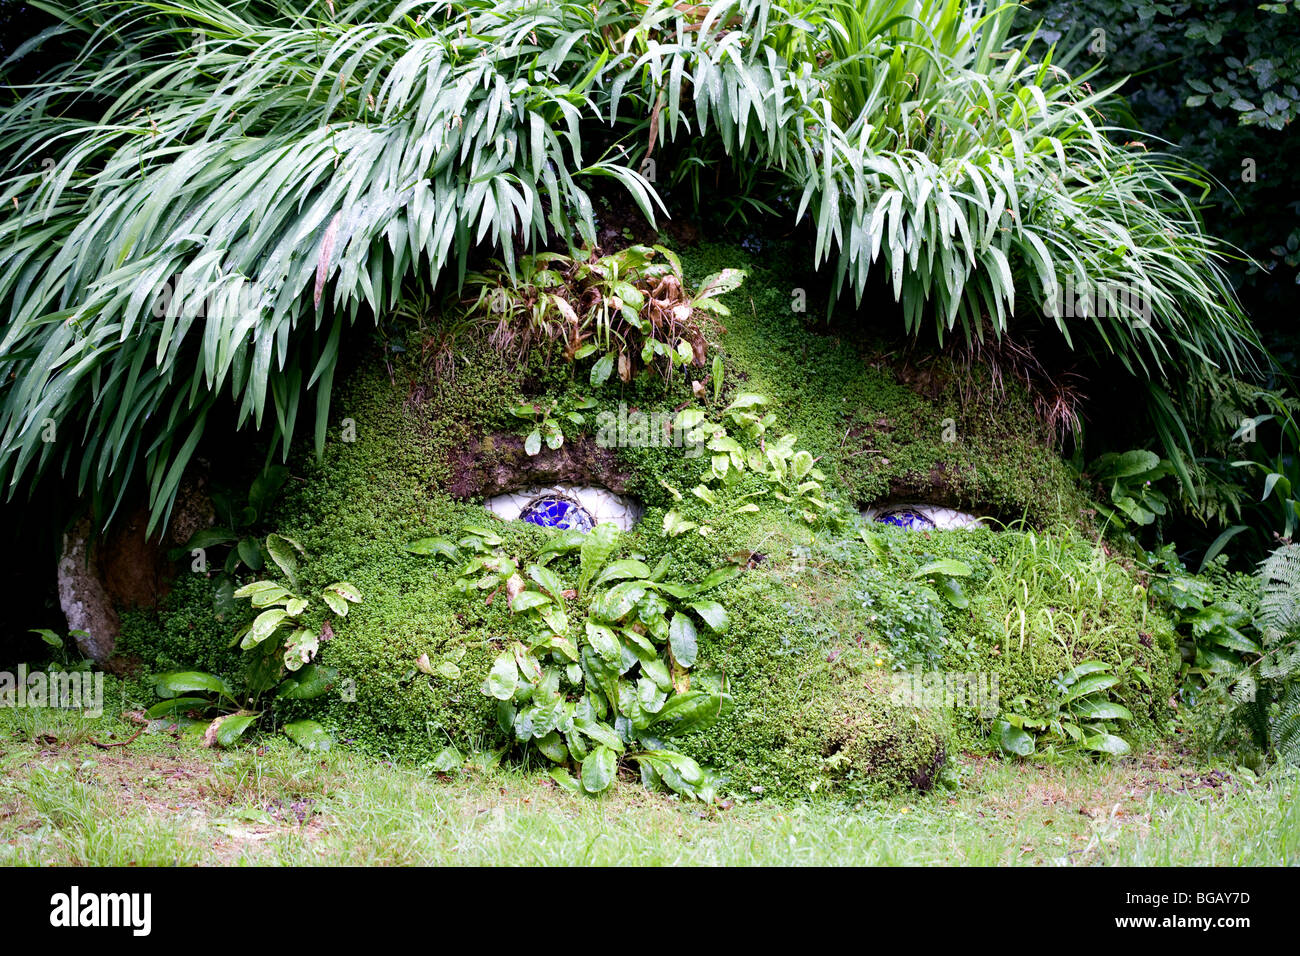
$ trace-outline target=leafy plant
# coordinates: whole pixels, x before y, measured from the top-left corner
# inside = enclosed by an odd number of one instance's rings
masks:
[[[722,507],[718,492],[736,485],[747,472],[765,480],[766,488],[740,496],[724,514],[755,512],[761,507],[751,499],[770,494],[810,525],[843,520],[839,506],[822,498],[825,474],[817,468],[814,457],[806,450],[796,450],[797,436],[788,433],[775,440],[768,440],[768,430],[776,423],[776,413],[760,411],[770,400],[756,393],[741,393],[723,410],[717,420],[710,420],[705,410],[697,407],[682,409],[673,420],[673,430],[684,432],[684,443],[694,448],[702,444],[711,454],[699,484],[692,489],[692,494],[713,508]],[[664,514],[663,533],[675,537],[693,530],[706,537],[712,526],[689,520],[676,507]],[[664,485],[678,502],[684,497],[677,489]]]
[[[1267,305],[1281,322],[1287,319],[1300,265],[1296,199],[1289,186],[1300,172],[1294,147],[1297,128],[1294,118],[1300,106],[1300,19],[1296,3],[1134,3],[1128,0],[1040,0],[1016,12],[1026,31],[1041,21],[1038,44],[1074,46],[1076,60],[1096,63],[1097,77],[1103,84],[1126,79],[1122,92],[1136,124],[1176,146],[1180,154],[1218,180],[1203,207],[1210,230],[1249,252],[1260,262],[1238,265],[1257,318]],[[1276,157],[1267,174],[1243,183],[1246,157]]]
[[[1286,542],[1293,538],[1300,523],[1300,402],[1280,392],[1260,391],[1253,396],[1270,410],[1246,420],[1233,435],[1234,440],[1242,438],[1246,433],[1262,426],[1267,430],[1271,426],[1278,430],[1272,449],[1260,441],[1245,442],[1240,447],[1250,455],[1235,462],[1233,466],[1263,475],[1262,491],[1259,500],[1261,508],[1268,508],[1268,521]]]
[[[330,639],[334,631],[327,620],[320,628],[308,626],[304,618],[313,601],[297,593],[297,553],[303,553],[300,545],[288,538],[272,534],[266,541],[267,550],[289,584],[268,580],[254,581],[236,590],[234,598],[246,598],[258,613],[231,641],[245,651],[245,669],[242,689],[238,694],[226,678],[203,672],[168,672],[153,676],[155,691],[162,700],[146,712],[149,718],[174,717],[185,713],[218,714],[210,723],[206,737],[208,745],[231,746],[265,714],[265,696],[273,691],[278,700],[311,700],[321,696],[337,683],[337,671],[314,663],[321,641]],[[361,602],[361,592],[343,580],[326,586],[318,595],[334,614],[345,617],[351,604]],[[328,749],[330,739],[315,721],[301,720],[285,723],[283,731],[306,749]]]
[[[963,609],[969,606],[969,600],[961,586],[961,580],[970,577],[972,573],[970,565],[963,561],[947,558],[939,558],[926,563],[912,574],[913,579],[925,578],[945,600],[956,608]]]
[[[69,655],[69,647],[77,648],[77,636],[89,636],[86,631],[75,630],[69,631],[66,639],[53,630],[42,628],[40,629],[30,629],[30,633],[37,634],[52,652],[57,652],[58,660],[58,666],[67,671],[80,671],[89,670],[92,666],[92,661],[88,659],[72,660]],[[51,667],[56,662],[51,661]]]
[[[1169,500],[1164,490],[1158,487],[1159,482],[1175,473],[1170,462],[1149,451],[1133,450],[1122,453],[1107,453],[1098,458],[1089,468],[1090,474],[1108,488],[1109,505],[1098,505],[1108,521],[1123,527],[1130,523],[1146,527],[1168,512]]]
[[[739,567],[727,564],[692,585],[668,581],[666,557],[653,569],[634,557],[610,561],[619,544],[619,531],[605,523],[586,533],[557,531],[528,562],[502,553],[500,537],[475,526],[455,545],[447,539],[424,539],[407,547],[415,553],[436,554],[458,563],[457,581],[467,593],[505,590],[509,611],[529,634],[525,639],[512,641],[497,657],[481,690],[498,701],[498,722],[520,744],[533,746],[555,766],[553,777],[568,789],[600,793],[613,783],[621,760],[636,762],[644,785],[711,802],[718,786],[714,775],[672,747],[673,738],[706,728],[732,705],[723,685],[692,689],[691,669],[697,658],[701,625],[719,635],[727,629],[728,615],[722,604],[702,596],[739,573]],[[576,577],[567,579],[553,567],[559,557],[577,553]],[[567,765],[581,768],[577,781],[564,769]]]
[[[1261,563],[1258,575],[1260,602],[1257,625],[1260,637],[1259,653],[1247,665],[1222,680],[1229,690],[1225,719],[1220,723],[1218,738],[1220,743],[1231,729],[1244,727],[1255,747],[1269,759],[1300,766],[1300,545],[1286,544],[1278,548]]]
[[[1023,757],[1034,753],[1038,745],[1038,734],[1090,752],[1120,755],[1130,752],[1130,744],[1115,732],[1120,722],[1132,719],[1132,713],[1121,704],[1110,699],[1109,690],[1121,681],[1106,662],[1092,660],[1083,662],[1057,676],[1052,683],[1054,694],[1045,709],[1037,710],[1025,697],[1012,702],[1013,710],[1005,712],[994,722],[994,735],[1003,752]]]
[[[676,255],[664,246],[633,245],[606,255],[582,258],[551,252],[521,258],[517,270],[497,261],[488,272],[469,274],[469,314],[484,314],[492,327],[490,342],[499,349],[518,354],[537,344],[560,343],[567,361],[575,361],[597,356],[588,373],[592,386],[602,385],[616,370],[621,381],[628,382],[640,367],[655,367],[668,379],[678,365],[703,364],[706,345],[698,314],[730,314],[717,297],[738,287],[745,275],[738,270],[726,270],[706,278],[692,296]]]
[[[241,566],[258,573],[266,566],[261,542],[252,532],[265,517],[289,476],[289,469],[283,466],[272,465],[264,469],[253,481],[245,498],[241,501],[222,491],[214,491],[211,497],[218,524],[196,531],[182,549],[191,553],[196,550],[206,552],[215,548],[230,547],[217,575],[214,593],[214,607],[221,618],[233,608],[235,576]]]
[[[1261,649],[1258,639],[1252,635],[1253,624],[1250,609],[1221,595],[1208,578],[1190,574],[1178,558],[1173,545],[1166,545],[1158,551],[1145,554],[1150,576],[1148,588],[1153,600],[1169,614],[1176,630],[1183,638],[1180,648],[1183,660],[1184,697],[1195,701],[1199,691],[1219,676],[1238,672],[1249,655],[1258,655]]]
[[[560,411],[560,401],[552,401],[545,405],[530,403],[511,405],[509,414],[533,424],[525,439],[525,451],[530,456],[538,455],[544,440],[547,447],[553,450],[562,447],[564,441],[563,422],[582,427],[587,419],[582,413],[596,407],[598,402],[590,398],[580,398],[568,405],[567,410]]]

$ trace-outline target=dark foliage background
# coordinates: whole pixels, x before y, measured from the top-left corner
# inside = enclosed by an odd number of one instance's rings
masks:
[[[1258,4],[1247,0],[1193,0],[1169,3],[1146,0],[1031,0],[1020,13],[1020,25],[1028,31],[1041,19],[1043,41],[1067,47],[1082,41],[1077,63],[1098,66],[1094,86],[1127,79],[1121,90],[1133,113],[1129,124],[1170,141],[1184,157],[1206,169],[1218,182],[1204,209],[1208,231],[1240,247],[1263,267],[1237,262],[1234,277],[1247,309],[1278,359],[1294,375],[1300,334],[1295,321],[1300,302],[1300,129],[1294,121],[1300,102],[1300,1]],[[1244,163],[1254,166],[1255,182],[1243,181]]]

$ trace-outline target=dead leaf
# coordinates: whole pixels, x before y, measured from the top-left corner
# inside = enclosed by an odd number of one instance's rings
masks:
[[[328,274],[334,246],[341,218],[341,210],[334,216],[327,227],[323,239],[317,265],[314,294],[314,305],[319,306]]]

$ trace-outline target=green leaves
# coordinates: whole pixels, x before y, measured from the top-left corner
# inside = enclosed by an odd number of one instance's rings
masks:
[[[297,554],[306,554],[301,545],[291,539],[278,534],[269,534],[266,539],[266,548],[272,559],[289,581],[291,586],[297,587],[296,573],[298,566]]]
[[[339,672],[314,662],[322,642],[334,634],[328,621],[319,626],[306,626],[301,619],[311,602],[275,581],[261,580],[248,583],[232,593],[232,598],[248,599],[254,609],[261,609],[250,624],[234,636],[234,641],[248,654],[244,673],[243,702],[253,706],[269,692],[286,701],[310,701],[324,696],[339,682]],[[234,689],[224,678],[201,672],[173,672],[154,676],[155,690],[164,701],[149,709],[150,716],[174,716],[191,711],[230,711],[239,705]],[[230,746],[253,725],[259,714],[241,710],[216,717],[209,726],[205,739],[208,745]],[[300,544],[282,536],[271,535],[266,546],[278,568],[296,580],[299,556],[305,554]],[[322,597],[335,613],[345,616],[348,606],[363,600],[359,590],[347,581],[331,583],[322,592]],[[285,731],[301,745],[311,749],[328,749],[329,739],[315,722],[304,720],[285,727]]]
[[[337,684],[340,672],[333,668],[324,667],[313,663],[302,667],[280,685],[277,696],[283,699],[296,700],[311,700],[321,697]]]
[[[937,592],[956,608],[965,608],[969,606],[969,599],[964,593],[959,579],[969,577],[973,571],[967,563],[953,559],[938,559],[929,562],[919,568],[910,576],[914,579],[924,577],[928,577]]]
[[[1037,751],[1038,743],[1032,731],[1040,731],[1049,739],[1061,741],[1062,745],[1093,753],[1121,755],[1130,751],[1129,743],[1114,732],[1117,722],[1132,720],[1134,716],[1127,707],[1108,698],[1109,692],[1120,683],[1120,677],[1111,672],[1111,665],[1101,660],[1087,660],[1058,675],[1053,682],[1054,696],[1049,706],[1040,711],[1031,711],[1028,701],[1022,698],[1012,704],[1015,709],[1004,713],[994,723],[993,731],[999,747],[1005,753],[1022,757]]]
[[[486,694],[502,701],[511,700],[519,684],[519,673],[517,664],[512,654],[504,654],[497,657],[482,690]]]
[[[362,596],[358,589],[349,582],[343,581],[333,583],[322,590],[321,597],[334,613],[343,616],[347,616],[349,604],[361,602]]]
[[[537,625],[525,644],[516,640],[500,651],[479,690],[497,701],[498,724],[521,744],[533,746],[555,765],[580,765],[582,791],[599,794],[612,785],[621,753],[640,762],[643,783],[703,799],[713,799],[713,778],[692,761],[663,749],[666,739],[703,729],[730,711],[731,700],[709,675],[691,691],[688,673],[700,657],[701,639],[693,614],[719,632],[727,626],[727,613],[721,602],[689,600],[732,579],[742,571],[735,565],[724,565],[690,586],[666,580],[668,565],[664,559],[653,569],[637,557],[609,561],[620,539],[613,526],[600,526],[591,533],[570,538],[552,537],[525,567],[526,578],[514,577],[508,587],[511,614],[521,616],[524,626]],[[577,578],[590,594],[581,628],[571,634],[565,604],[578,599],[558,570],[538,562],[578,550]],[[479,548],[475,560],[484,566],[515,565],[501,549]],[[567,772],[557,767],[562,787],[577,786]],[[425,655],[416,668],[428,674],[436,669]],[[555,567],[572,569],[572,559]]]
[[[597,525],[583,538],[579,549],[580,557],[580,571],[577,591],[584,595],[588,586],[617,546],[620,533],[614,524],[602,523]]]
[[[203,672],[188,671],[186,672],[169,672],[155,675],[152,679],[156,693],[162,698],[175,698],[192,691],[203,691],[213,693],[233,700],[234,691],[228,682],[221,677]]]
[[[1090,466],[1091,472],[1100,480],[1110,482],[1109,499],[1115,510],[1102,508],[1108,515],[1122,525],[1129,521],[1142,526],[1149,525],[1167,512],[1168,497],[1156,484],[1176,473],[1172,463],[1147,450],[1133,450],[1122,454],[1108,453],[1102,456]]]
[[[715,601],[698,601],[687,604],[692,611],[696,612],[711,629],[718,633],[725,632],[729,624],[729,616],[724,606]]]
[[[249,728],[253,726],[260,714],[240,712],[216,719],[208,730],[210,741],[223,748],[229,747],[236,743]]]
[[[1021,727],[1016,726],[1006,719],[995,721],[995,732],[998,736],[998,742],[1001,749],[1006,753],[1022,757],[1032,754],[1036,748],[1034,737]]]
[[[599,386],[604,384],[609,378],[613,370],[615,358],[614,353],[607,353],[595,362],[591,369],[589,377],[592,386]]]
[[[583,789],[589,794],[598,794],[609,788],[615,780],[617,769],[617,755],[611,748],[599,746],[582,761],[581,782]]]
[[[455,544],[447,538],[437,537],[425,537],[412,542],[405,547],[408,552],[419,555],[437,555],[453,560],[459,560],[461,556]]]
[[[674,661],[680,666],[689,668],[694,665],[698,650],[697,635],[695,627],[690,618],[685,613],[677,612],[672,616],[669,633],[669,643]]]

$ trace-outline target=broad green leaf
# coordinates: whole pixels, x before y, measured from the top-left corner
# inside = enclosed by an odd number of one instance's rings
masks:
[[[692,621],[685,613],[677,612],[672,615],[669,632],[669,641],[672,652],[673,658],[680,666],[688,668],[694,665],[698,650],[696,629]]]
[[[597,746],[582,762],[581,782],[584,790],[591,794],[598,794],[609,788],[613,784],[617,770],[617,754],[611,749],[604,746]]]
[[[612,664],[619,664],[622,654],[620,642],[612,629],[604,625],[588,621],[585,626],[587,641],[600,657]]]
[[[997,722],[1000,726],[999,745],[1004,752],[1023,757],[1033,753],[1035,749],[1035,742],[1033,737],[1023,729],[1015,726],[1004,720]]]
[[[192,671],[184,672],[168,672],[154,675],[152,681],[158,696],[165,698],[174,698],[180,695],[196,691],[202,691],[214,693],[233,699],[234,691],[230,684],[222,678],[208,673]]]
[[[279,608],[264,611],[255,618],[249,630],[241,642],[241,647],[246,650],[259,644],[276,632],[288,616],[286,610]]]
[[[504,702],[512,698],[519,683],[519,672],[513,654],[502,654],[497,657],[486,681],[483,689],[484,693]]]
[[[292,585],[296,586],[296,574],[298,567],[297,552],[303,552],[301,545],[289,538],[274,533],[267,536],[266,541],[266,548],[272,559]]]
[[[215,719],[214,723],[216,727],[213,739],[216,744],[223,748],[232,746],[256,721],[260,715],[249,713],[238,713]]]
[[[321,725],[314,720],[302,719],[287,723],[282,727],[287,736],[300,747],[309,751],[327,751],[331,749],[333,744],[333,739]]]
[[[726,632],[729,622],[727,610],[719,603],[715,601],[690,602],[687,606],[698,614],[713,631],[720,633]]]
[[[1116,756],[1120,756],[1129,753],[1131,748],[1127,741],[1122,738],[1112,734],[1097,734],[1083,739],[1083,746],[1091,750]]]
[[[404,549],[411,553],[419,555],[440,555],[451,560],[459,560],[461,556],[459,551],[451,540],[443,537],[429,537],[416,540],[406,545]]]
[[[336,669],[322,666],[313,662],[304,666],[281,683],[277,696],[285,699],[298,700],[311,700],[322,696],[338,683],[339,673]]]
[[[613,562],[606,566],[594,580],[593,585],[597,587],[607,582],[632,578],[644,579],[650,577],[651,569],[641,561],[632,559],[626,559]]]
[[[973,573],[970,565],[965,562],[954,559],[937,559],[926,564],[917,569],[911,576],[914,579],[931,575],[943,575],[953,577],[968,577]]]
[[[591,386],[599,386],[605,383],[609,378],[613,370],[614,362],[615,358],[613,353],[607,353],[595,362],[591,369],[589,378]]]
[[[540,591],[530,589],[526,589],[517,593],[510,603],[511,610],[516,613],[522,613],[541,606],[550,604],[551,600],[548,596]]]

